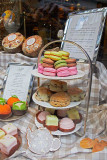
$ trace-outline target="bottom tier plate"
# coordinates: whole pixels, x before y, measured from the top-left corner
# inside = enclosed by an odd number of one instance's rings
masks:
[[[54,131],[50,132],[53,134],[51,135],[57,135],[62,136],[72,134],[78,131],[82,126],[83,121],[80,122],[82,123],[77,124],[75,129],[73,131],[69,132],[63,132],[59,130],[55,131]],[[37,127],[38,128],[43,127],[43,124],[39,123],[36,118],[35,116],[35,123]]]

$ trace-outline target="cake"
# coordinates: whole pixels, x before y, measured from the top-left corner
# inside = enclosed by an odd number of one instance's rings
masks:
[[[36,92],[35,94],[35,98],[39,101],[41,101],[48,102],[49,101],[52,94],[52,92],[47,88],[43,87],[39,87]]]
[[[20,116],[26,113],[27,109],[27,106],[25,101],[18,101],[13,103],[12,112],[14,115]]]
[[[45,111],[47,111],[51,114],[53,115],[55,113],[55,109],[51,108],[45,108]]]
[[[76,124],[81,122],[82,118],[82,116],[78,111],[76,108],[71,108],[71,109],[67,111],[67,116],[71,119],[72,119],[75,124],[76,122]]]
[[[10,105],[12,107],[14,102],[20,101],[18,97],[15,95],[11,96],[9,99],[8,97],[7,104]]]
[[[36,116],[38,122],[44,124],[46,119],[46,116],[51,114],[47,111],[41,111],[37,113]]]
[[[57,116],[53,115],[48,115],[46,116],[45,127],[51,131],[55,131],[58,130],[58,120]]]
[[[0,130],[0,139],[4,137],[5,136],[5,132],[1,129]]]
[[[13,154],[13,150],[14,152],[17,148],[17,139],[13,136],[8,134],[6,135],[1,139],[0,140],[0,144],[1,152],[7,155],[7,156],[11,155],[12,152]]]
[[[16,33],[12,33],[5,37],[2,42],[2,47],[3,45],[4,51],[5,51],[9,53],[16,53],[22,51],[22,44],[24,40],[24,36],[20,33],[18,32]]]
[[[31,57],[36,57],[38,54],[42,46],[43,42],[42,38],[41,37],[37,35],[33,35],[33,36],[28,37],[24,42],[22,46],[22,50],[25,55]]]
[[[66,118],[62,118],[59,123],[59,130],[63,132],[70,132],[74,130],[75,129],[75,125],[73,121],[69,118],[65,117]]]
[[[8,118],[12,115],[11,108],[8,104],[1,105],[0,103],[0,119],[6,119]]]
[[[56,113],[59,118],[63,118],[67,116],[67,113],[68,109],[63,109],[65,110],[57,110]]]
[[[5,131],[6,135],[7,134],[13,135],[11,136],[17,135],[18,131],[16,126],[11,123],[9,123],[7,124],[2,127],[3,131]]]
[[[51,80],[50,82],[49,89],[54,92],[56,92],[67,91],[67,83],[63,81],[55,80]]]
[[[64,92],[59,92],[54,94],[53,94],[50,99],[50,104],[55,107],[65,107],[69,105],[70,103],[70,98],[68,94]]]
[[[70,97],[71,102],[76,102],[82,100],[85,96],[85,92],[81,89],[77,87],[71,87],[73,88],[68,88],[68,91],[67,91]]]

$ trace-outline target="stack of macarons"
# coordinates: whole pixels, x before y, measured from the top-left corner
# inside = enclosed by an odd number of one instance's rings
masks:
[[[77,65],[76,63],[76,59],[73,59],[69,58],[69,53],[64,51],[45,51],[44,53],[44,57],[43,57],[38,65],[38,72],[47,76],[52,76],[65,77],[73,75],[76,75],[78,73],[76,65]]]

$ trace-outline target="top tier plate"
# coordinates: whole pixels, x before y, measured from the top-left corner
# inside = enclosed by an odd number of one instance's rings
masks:
[[[78,73],[79,74],[66,77],[62,77],[52,76],[46,76],[37,72],[39,71],[37,69],[33,69],[35,70],[31,70],[33,71],[31,72],[33,76],[42,78],[51,79],[62,80],[60,79],[64,80],[77,79],[82,78],[85,74],[83,71],[79,70],[78,69]]]

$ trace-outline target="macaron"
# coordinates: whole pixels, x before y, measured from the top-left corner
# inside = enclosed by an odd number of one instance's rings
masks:
[[[57,73],[57,76],[60,77],[65,77],[70,76],[70,74],[69,70],[64,70],[66,71],[61,71]]]
[[[50,72],[48,72],[44,71],[43,74],[47,76],[56,76],[56,73]]]
[[[62,54],[58,52],[54,51],[45,51],[44,53],[44,57],[47,58],[48,58],[55,61],[61,60],[61,58]]]
[[[44,68],[43,74],[47,76],[56,76],[56,69],[52,68]]]
[[[70,59],[72,58],[64,60],[66,61],[68,67],[73,67],[77,65],[76,63],[76,59]]]
[[[57,73],[61,71],[64,71],[70,69],[67,67],[62,67],[57,69]]]
[[[70,59],[72,58],[64,60],[69,64],[70,63],[76,63],[76,59]]]
[[[61,67],[66,67],[67,65],[66,61],[64,60],[60,60],[54,63],[55,69],[57,69]]]
[[[58,52],[62,54],[62,59],[66,59],[65,60],[69,58],[69,54],[71,53],[64,51],[60,51]]]
[[[52,68],[54,67],[52,64],[42,63],[42,65],[45,69],[45,67]]]
[[[54,61],[48,58],[43,58],[43,62],[48,64],[52,64],[53,66],[54,62]]]
[[[70,75],[76,75],[78,73],[77,68],[78,67],[70,67],[69,69]]]

